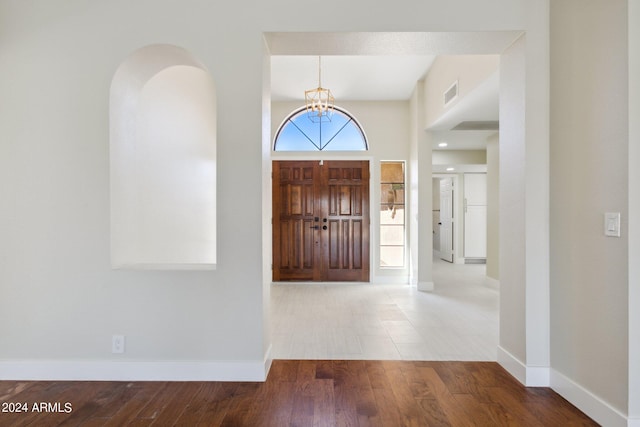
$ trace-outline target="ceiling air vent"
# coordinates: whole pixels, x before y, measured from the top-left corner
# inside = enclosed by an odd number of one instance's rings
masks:
[[[458,81],[455,81],[444,93],[444,105],[446,106],[458,96]]]

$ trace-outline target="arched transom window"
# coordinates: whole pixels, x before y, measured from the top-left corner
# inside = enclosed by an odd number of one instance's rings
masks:
[[[342,108],[334,107],[334,111],[330,121],[314,122],[308,118],[305,106],[294,111],[283,121],[276,134],[274,145],[274,151],[365,151],[369,149],[365,134],[360,125],[354,117]]]

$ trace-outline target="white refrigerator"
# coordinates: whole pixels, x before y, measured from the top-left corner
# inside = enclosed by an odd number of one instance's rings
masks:
[[[463,202],[464,216],[464,255],[465,259],[475,259],[479,260],[486,259],[487,253],[487,182],[485,173],[464,173],[464,198]]]

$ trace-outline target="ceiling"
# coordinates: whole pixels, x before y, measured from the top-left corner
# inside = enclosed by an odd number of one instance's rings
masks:
[[[417,82],[425,76],[438,55],[465,54],[497,54],[516,37],[516,33],[508,32],[486,33],[301,33],[269,33],[266,38],[271,50],[271,96],[273,101],[304,101],[304,91],[318,86],[318,55],[321,55],[321,85],[331,90],[339,106],[341,101],[376,101],[409,100]],[[433,150],[441,149],[437,144],[445,141],[449,144],[446,149],[485,149],[487,137],[496,130],[474,130],[454,131],[450,130],[462,122],[498,122],[498,109],[499,77],[497,72],[471,92],[460,99],[428,129],[433,133]]]
[[[384,101],[409,99],[416,84],[427,72],[436,56],[378,56],[334,55],[321,57],[321,79],[322,87],[329,88],[337,100],[360,101]],[[303,100],[305,90],[318,87],[319,56],[288,56],[272,56],[271,61],[271,92],[272,100],[279,101]]]

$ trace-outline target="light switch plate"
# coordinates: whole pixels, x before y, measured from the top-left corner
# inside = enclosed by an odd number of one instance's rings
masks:
[[[125,336],[123,335],[113,335],[112,338],[112,353],[117,354],[123,354],[125,351]]]
[[[620,237],[620,212],[606,212],[604,216],[604,232],[605,236],[614,237]]]

